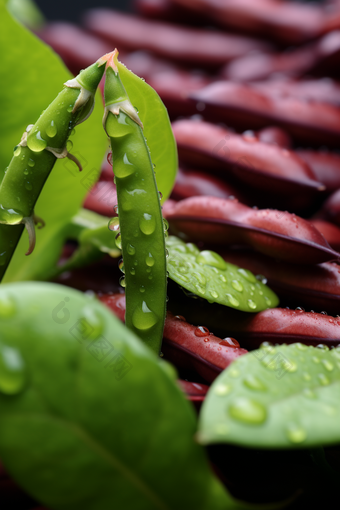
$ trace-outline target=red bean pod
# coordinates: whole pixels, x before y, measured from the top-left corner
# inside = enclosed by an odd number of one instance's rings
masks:
[[[177,142],[180,161],[191,166],[215,169],[219,174],[235,183],[244,183],[248,186],[256,189],[257,199],[271,200],[274,196],[281,196],[284,200],[284,204],[288,200],[290,207],[296,209],[302,209],[309,206],[313,201],[318,192],[324,189],[324,185],[317,182],[311,169],[292,151],[273,145],[260,142],[254,133],[239,135],[235,134],[223,127],[199,120],[180,120],[173,123],[173,131]]]
[[[104,40],[95,36],[73,24],[64,22],[55,22],[51,23],[47,23],[37,34],[42,40],[48,44],[58,53],[65,63],[68,68],[76,75],[82,68],[86,68],[103,55],[113,50],[111,44]]]
[[[204,197],[193,197],[177,202],[166,201],[162,211],[170,224],[172,231],[183,233],[192,240],[225,245],[246,244],[260,252],[289,262],[307,264],[315,264],[337,259],[340,255],[332,249],[316,228],[307,221],[291,213],[267,209],[259,210],[248,207],[234,200],[203,196]]]
[[[340,155],[336,153],[300,149],[296,151],[297,155],[307,163],[314,173],[317,180],[325,185],[327,191],[332,192],[340,188]],[[340,91],[339,96],[340,98]]]
[[[282,129],[278,127],[274,126],[269,126],[264,128],[256,133],[258,140],[263,143],[274,144],[280,147],[287,149],[291,149],[292,145],[291,139],[288,133]]]
[[[166,359],[174,363],[177,367],[195,371],[208,382],[212,382],[222,370],[229,366],[232,361],[248,351],[242,349],[237,341],[229,337],[223,340],[215,336],[206,328],[202,326],[195,326],[187,323],[183,317],[179,316],[174,316],[171,312],[167,312],[163,337],[162,351]],[[120,294],[104,295],[98,298],[107,306],[122,320],[124,319],[125,309],[125,295]]]
[[[116,188],[112,180],[108,181],[101,180],[92,187],[87,195],[84,203],[84,207],[98,213],[112,218],[115,214],[114,210],[114,206],[117,205],[117,195]]]
[[[274,343],[291,343],[300,342],[304,344],[316,346],[320,344],[328,345],[328,347],[340,345],[340,318],[335,318],[324,314],[312,312],[306,312],[301,309],[291,310],[292,309],[275,308],[265,310],[256,314],[251,317],[249,315],[240,317],[239,314],[229,314],[226,318],[228,321],[228,331],[237,336],[248,349],[257,349],[262,342],[267,341]]]
[[[321,210],[317,213],[316,217],[319,219],[325,219],[336,224],[336,225],[340,226],[340,189],[338,189],[328,197],[328,198],[323,204]]]
[[[225,81],[219,81],[211,84],[197,92],[190,94],[191,99],[200,105],[204,112],[205,117],[229,123],[240,129],[257,129],[274,124],[288,131],[292,137],[309,143],[326,144],[330,146],[338,146],[340,134],[340,109],[331,104],[323,102],[306,101],[290,96],[283,96],[277,97],[267,92],[258,90],[253,86]]]
[[[310,222],[324,237],[332,248],[338,252],[340,249],[340,230],[339,226],[324,220],[315,219],[311,219]]]
[[[177,173],[176,180],[171,197],[175,200],[180,200],[194,196],[200,196],[205,195],[214,196],[222,198],[227,198],[233,196],[244,203],[244,194],[240,193],[235,187],[216,177],[202,171],[186,170],[179,168]]]
[[[323,11],[319,6],[302,4],[277,0],[234,0],[171,0],[175,5],[192,9],[192,11],[204,14],[218,24],[234,30],[239,30],[251,34],[269,37],[288,44],[298,44],[319,36],[323,30],[324,16]]]
[[[195,383],[184,380],[178,380],[178,383],[182,390],[186,394],[187,399],[191,401],[195,407],[198,412],[205,398],[206,393],[209,389],[209,386],[199,383]]]
[[[269,47],[267,43],[241,36],[209,30],[189,28],[162,22],[141,19],[134,16],[107,9],[95,9],[88,12],[84,19],[85,26],[97,35],[109,41],[115,46],[130,50],[142,49],[151,51],[155,54],[179,62],[195,65],[199,64],[202,67],[216,67],[257,48],[261,49]]]
[[[325,309],[330,313],[338,314],[340,307],[340,266],[332,262],[327,262],[313,266],[309,265],[291,264],[287,262],[280,261],[268,256],[248,250],[218,250],[226,261],[249,270],[253,273],[265,277],[268,285],[272,290],[278,294],[281,302],[291,307],[303,306],[306,309],[312,309],[319,312]]]

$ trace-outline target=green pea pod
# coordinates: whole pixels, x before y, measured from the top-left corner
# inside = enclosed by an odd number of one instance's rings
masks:
[[[122,249],[125,268],[126,304],[126,325],[157,353],[160,351],[166,308],[166,263],[164,230],[159,197],[150,155],[142,129],[143,125],[130,101],[119,75],[117,64],[117,50],[107,61],[106,67],[104,127],[111,141],[113,165],[117,190],[120,229],[118,246]]]
[[[28,126],[14,152],[13,157],[6,171],[0,186],[0,279],[3,277],[25,226],[29,235],[29,247],[27,255],[33,252],[35,242],[35,224],[44,222],[34,216],[34,206],[57,158],[69,157],[81,168],[80,164],[75,157],[69,154],[66,144],[68,138],[75,126],[88,118],[92,111],[94,104],[94,94],[105,70],[101,60],[82,71],[76,78],[65,83],[65,87],[56,98],[41,115],[36,124]]]

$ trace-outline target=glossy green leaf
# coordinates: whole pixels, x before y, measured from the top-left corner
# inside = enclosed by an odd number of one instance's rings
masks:
[[[46,221],[46,227],[37,231],[37,243],[33,254],[27,257],[28,235],[24,233],[3,281],[39,279],[44,277],[57,261],[65,238],[64,227],[79,209],[89,188],[96,181],[107,144],[107,140],[101,124],[103,110],[101,99],[97,96],[97,105],[91,117],[76,129],[76,134],[72,137],[73,149],[69,151],[74,153],[83,164],[83,172],[79,173],[78,169],[72,161],[65,159],[57,162],[38,200],[35,213]],[[0,170],[4,170],[11,159],[14,147],[19,141],[28,124],[35,122],[41,113],[62,89],[63,85],[71,76],[57,55],[47,46],[12,18],[6,9],[4,1],[0,0],[0,80],[1,84],[0,95],[0,108],[1,112],[0,129],[1,140],[0,149]]]
[[[194,441],[196,422],[194,411],[158,358],[148,349],[100,302],[75,290],[54,284],[23,282],[1,285],[0,290],[1,336],[0,345],[0,457],[9,472],[25,490],[47,506],[56,510],[107,510],[111,508],[135,510],[170,509],[224,510],[237,507],[211,472],[203,448]]]
[[[192,243],[185,243],[175,236],[170,236],[167,240],[167,247],[169,254],[167,261],[168,276],[190,292],[209,301],[214,302],[247,312],[258,312],[268,308],[277,306],[279,301],[275,293],[257,278],[248,270],[240,268],[223,260],[221,256],[210,250],[201,251]]]
[[[340,349],[321,349],[297,343],[278,347],[266,346],[239,358],[215,380],[209,391],[201,411],[198,438],[202,444],[219,443],[230,443],[245,447],[266,448],[307,448],[340,443],[340,430],[339,426],[340,416]]]
[[[119,71],[121,79],[125,87],[131,102],[138,110],[138,114],[144,126],[144,134],[151,154],[151,158],[154,166],[158,189],[163,196],[162,203],[168,198],[170,194],[175,181],[178,165],[177,148],[167,111],[162,101],[154,89],[143,80],[127,69],[123,64],[119,63]]]

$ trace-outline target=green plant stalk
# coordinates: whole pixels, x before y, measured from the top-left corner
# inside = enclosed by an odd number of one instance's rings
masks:
[[[117,53],[107,62],[106,69],[104,127],[111,141],[113,167],[117,191],[120,230],[118,246],[122,249],[125,271],[126,307],[126,325],[133,331],[151,348],[157,353],[160,353],[166,309],[166,255],[164,229],[159,196],[150,155],[142,129],[142,124],[134,108],[130,102],[118,72]]]
[[[94,95],[104,72],[103,62],[99,61],[84,70],[74,79],[67,82],[65,87],[56,98],[42,114],[35,125],[28,126],[19,144],[15,147],[13,157],[3,176],[0,187],[0,280],[3,278],[25,226],[29,235],[29,247],[27,255],[33,252],[35,244],[35,224],[44,222],[34,216],[34,207],[46,180],[50,173],[57,158],[69,157],[81,168],[80,164],[68,151],[66,144],[69,136],[76,125],[86,120],[91,113],[94,105]]]

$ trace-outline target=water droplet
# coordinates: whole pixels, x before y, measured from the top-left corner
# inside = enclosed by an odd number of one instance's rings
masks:
[[[223,283],[227,283],[227,277],[226,279],[225,275],[221,274],[220,273],[219,278],[222,282]]]
[[[23,173],[25,174],[23,175],[28,175],[29,173],[28,169],[25,169]]]
[[[281,362],[282,367],[287,371],[291,373],[292,373],[296,372],[298,367],[296,362],[292,360],[290,360],[282,359]]]
[[[133,277],[136,273],[135,268],[133,267],[132,268],[131,266],[130,273]],[[150,280],[150,277],[149,278]]]
[[[40,152],[44,150],[46,148],[47,144],[46,140],[42,139],[41,132],[36,130],[36,131],[32,132],[32,130],[29,134],[27,138],[27,144],[29,148],[30,149],[35,152]]]
[[[293,443],[301,443],[306,439],[307,435],[306,431],[301,426],[292,423],[288,425],[286,432],[288,439]]]
[[[5,295],[0,298],[0,318],[3,319],[9,318],[11,317],[16,313],[17,309],[16,303],[14,299],[14,298],[9,295]]]
[[[198,326],[195,330],[194,332],[195,336],[200,337],[204,337],[210,334],[210,333],[209,329],[203,326]]]
[[[14,148],[14,153],[13,153],[15,157],[18,157],[21,153],[21,147],[22,146],[18,145]]]
[[[151,253],[149,252],[147,256],[145,261],[147,266],[151,267],[154,266],[155,262],[155,260]]]
[[[186,322],[186,321],[185,317],[180,315],[176,315],[175,318],[178,320]]]
[[[153,311],[148,307],[145,301],[143,301],[141,306],[136,307],[133,313],[132,322],[135,327],[140,330],[148,330],[157,323],[157,317]]]
[[[205,342],[209,342],[209,338],[205,338],[204,341]]]
[[[162,200],[163,196],[163,195],[161,191],[158,191],[159,199]]]
[[[119,231],[120,226],[119,219],[118,217],[114,217],[109,220],[108,227],[110,231]]]
[[[298,343],[295,344],[296,348],[301,351],[304,351],[308,349],[308,347],[304,344],[298,342]]]
[[[29,191],[32,190],[33,187],[31,183],[27,181],[25,184],[25,189]]]
[[[220,343],[219,341],[219,345],[228,346],[226,347],[236,348],[240,347],[238,341],[231,337],[225,337]]]
[[[264,298],[267,305],[270,306],[272,305],[270,304],[272,304],[270,299],[266,296]]]
[[[52,119],[49,126],[47,126],[46,130],[46,134],[51,138],[55,137],[57,133],[57,126],[56,126],[54,121]]]
[[[121,276],[123,277],[120,277],[119,282],[120,286],[124,288],[126,287],[126,283],[125,276]]]
[[[123,259],[120,259],[119,264],[118,262],[118,266],[121,272],[125,273],[125,268]]]
[[[210,266],[223,270],[227,268],[227,264],[226,263],[220,255],[212,251],[208,250],[204,250],[198,254],[196,258],[196,262],[200,264],[204,264]]]
[[[236,291],[241,292],[242,292],[244,288],[242,284],[237,280],[233,280],[231,283],[232,286]]]
[[[305,372],[304,374],[303,372],[303,376],[304,380],[309,381],[311,380],[311,375],[309,373]]]
[[[13,225],[18,224],[22,221],[23,217],[23,215],[19,210],[13,209],[7,209],[0,205],[0,223],[3,223],[9,225]]]
[[[135,172],[136,168],[134,164],[130,162],[126,153],[125,153],[123,157],[124,158],[115,159],[114,164],[114,172],[116,177],[121,178],[125,178],[131,175]]]
[[[213,391],[217,396],[225,396],[229,394],[231,392],[232,388],[231,384],[230,384],[219,383],[215,385]]]
[[[238,307],[239,305],[239,301],[234,297],[230,294],[226,294],[226,298],[227,298],[230,305],[234,307]]]
[[[14,395],[22,391],[26,383],[26,378],[25,363],[19,350],[15,348],[0,344],[0,392],[7,395]]]
[[[333,371],[334,367],[334,366],[330,361],[326,359],[322,359],[322,361],[321,362],[323,366],[324,366],[326,370],[330,372]]]
[[[205,294],[205,289],[206,291],[205,287],[202,286],[198,284],[195,284],[194,286],[198,294],[203,295]]]
[[[117,247],[117,248],[122,249],[121,233],[118,233],[115,238],[115,243]]]
[[[268,389],[265,385],[259,378],[252,374],[248,374],[243,381],[243,384],[248,388],[252,390],[259,391],[264,391]]]
[[[139,225],[140,229],[145,235],[149,235],[153,233],[155,229],[156,224],[155,219],[151,214],[145,213],[144,213],[139,221]]]
[[[0,254],[0,266],[2,266],[6,264],[7,260],[7,252],[5,251],[1,253]],[[1,307],[0,309],[0,318],[1,316]],[[0,302],[0,308],[1,306],[1,300]]]
[[[216,299],[220,296],[219,295],[216,291],[212,290],[211,289],[210,294],[214,299]]]
[[[262,274],[258,274],[257,276],[256,274],[256,279],[262,283],[265,284],[267,284],[267,278],[263,275]]]
[[[206,277],[201,273],[197,271],[193,272],[192,271],[192,276],[201,284],[203,285],[206,284]]]
[[[82,319],[83,323],[83,327],[85,327],[85,333],[87,340],[93,340],[98,338],[103,332],[105,324],[104,320],[99,311],[93,308],[92,302],[90,305],[85,305],[81,312]]]
[[[145,286],[143,285],[141,285],[139,289],[140,292],[143,293],[145,292]]]
[[[247,424],[257,425],[261,424],[265,421],[267,417],[267,413],[265,407],[260,403],[255,400],[244,397],[239,397],[229,406],[229,413],[231,417],[239,421],[243,422]]]
[[[256,303],[253,300],[249,299],[248,301],[248,305],[250,309],[255,310],[257,307]]]
[[[313,355],[312,360],[313,362],[317,364],[320,363],[320,359],[318,357],[314,356]]]
[[[319,344],[315,347],[318,349],[325,351],[329,351],[329,347],[327,345],[323,344]]]
[[[240,274],[247,280],[252,283],[254,283],[257,281],[255,277],[249,270],[241,268],[240,268],[237,270],[239,274]]]
[[[108,163],[112,168],[113,164],[113,159],[112,152],[109,152],[107,155],[107,161]]]
[[[163,231],[166,232],[167,232],[169,228],[169,224],[167,220],[164,217],[163,219]]]
[[[71,105],[67,107],[67,112],[70,113],[73,111],[73,105]]]
[[[319,375],[318,373],[318,377],[317,375],[319,381],[321,385],[325,386],[329,384],[330,382],[328,378],[325,374],[321,373]]]

